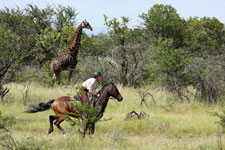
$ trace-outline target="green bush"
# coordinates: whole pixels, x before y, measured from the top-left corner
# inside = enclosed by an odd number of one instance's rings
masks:
[[[19,142],[13,137],[11,132],[7,131],[0,131],[0,149],[3,150],[45,150],[49,149],[47,145],[45,144],[48,143],[44,140],[39,140],[32,138],[28,138],[24,139],[20,142]]]
[[[71,104],[72,108],[76,110],[77,113],[76,114],[72,113],[67,114],[67,116],[65,118],[66,121],[70,122],[71,126],[72,126],[79,125],[77,126],[84,128],[87,123],[90,124],[96,123],[100,118],[98,108],[96,107],[91,106],[93,105],[86,103],[88,104],[83,104],[79,102],[75,102],[75,103],[72,102]],[[79,117],[76,119],[72,119],[74,118],[70,117],[72,115],[76,115]]]
[[[10,116],[2,116],[2,114],[0,111],[0,129],[7,130],[14,124],[16,123],[15,118]]]
[[[25,140],[18,144],[17,148],[15,149],[18,150],[45,150],[49,149],[46,144],[47,142],[44,140],[37,140],[33,138],[29,138]]]
[[[225,133],[225,111],[224,109],[223,113],[220,114],[217,112],[212,113],[212,116],[215,116],[219,118],[220,120],[216,123],[219,123],[222,127],[222,133]]]

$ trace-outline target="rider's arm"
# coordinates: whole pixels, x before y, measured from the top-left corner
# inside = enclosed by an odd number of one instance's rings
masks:
[[[90,93],[94,95],[97,95],[96,92],[90,89],[89,92]]]
[[[88,79],[86,83],[86,88],[90,91],[88,92],[94,95],[96,95],[95,89],[96,85],[96,80],[93,78],[89,78],[91,79]]]

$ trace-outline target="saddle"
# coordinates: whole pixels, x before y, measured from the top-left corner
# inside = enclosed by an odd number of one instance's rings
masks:
[[[89,102],[94,102],[95,103],[97,101],[98,97],[94,95],[91,95],[87,98],[89,98]],[[74,98],[74,100],[78,101],[83,103],[83,101],[80,94],[76,94],[73,98]]]
[[[74,100],[82,102],[82,99],[80,95],[78,94],[77,94],[73,97],[74,99]]]

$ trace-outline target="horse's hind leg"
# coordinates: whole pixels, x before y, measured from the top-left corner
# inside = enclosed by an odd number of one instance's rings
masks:
[[[85,126],[85,127],[83,131],[83,138],[85,138],[86,133],[89,128],[89,124],[90,125],[88,122]]]
[[[95,128],[95,123],[93,123],[88,126],[89,135],[92,134],[94,134]]]
[[[50,115],[49,118],[50,123],[50,127],[48,133],[49,134],[53,132],[53,121],[57,118],[54,116]]]
[[[54,124],[55,124],[60,131],[64,134],[65,134],[65,132],[61,126],[60,127],[60,122],[61,124],[64,120],[64,118],[63,117],[59,117]]]

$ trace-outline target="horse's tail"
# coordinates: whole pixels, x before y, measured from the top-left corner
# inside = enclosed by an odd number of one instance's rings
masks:
[[[50,102],[45,103],[41,103],[37,105],[31,106],[31,109],[24,112],[27,113],[33,113],[49,110],[51,108],[51,104],[54,102],[54,98],[53,100],[48,101]]]

